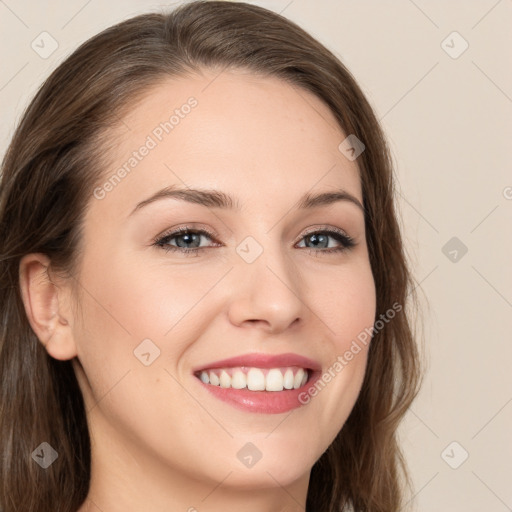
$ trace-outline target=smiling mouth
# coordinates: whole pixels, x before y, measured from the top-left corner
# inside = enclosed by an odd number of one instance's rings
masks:
[[[299,389],[307,383],[311,374],[310,369],[295,366],[272,368],[263,368],[239,366],[241,367],[218,368],[206,369],[195,373],[195,376],[205,384],[228,389],[245,389],[251,391],[264,391],[277,392],[285,390]]]

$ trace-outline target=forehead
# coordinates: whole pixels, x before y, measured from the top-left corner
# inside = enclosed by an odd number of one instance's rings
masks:
[[[206,71],[200,74],[163,80],[146,91],[133,106],[129,105],[113,135],[109,158],[110,163],[100,184],[112,183],[103,204],[117,205],[126,213],[143,197],[172,184],[218,189],[235,196],[244,204],[256,203],[266,195],[267,200],[290,203],[305,192],[343,188],[362,201],[358,167],[356,163],[347,159],[337,147],[346,138],[330,109],[312,93],[275,77],[261,76],[240,70],[213,73]]]

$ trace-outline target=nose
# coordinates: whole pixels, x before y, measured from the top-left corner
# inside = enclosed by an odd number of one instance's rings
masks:
[[[252,326],[262,329],[265,334],[276,334],[303,322],[307,308],[305,304],[303,295],[305,291],[298,272],[280,249],[271,250],[267,247],[255,261],[248,263],[242,259],[236,262],[236,270],[232,275],[235,291],[229,304],[228,315],[231,322],[238,327],[246,328]]]

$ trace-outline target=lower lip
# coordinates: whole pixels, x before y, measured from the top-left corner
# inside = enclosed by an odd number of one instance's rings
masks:
[[[198,382],[208,391],[217,398],[231,405],[236,408],[247,412],[251,412],[269,414],[277,414],[287,412],[303,406],[299,398],[319,377],[315,371],[308,380],[305,385],[297,389],[278,391],[252,391],[245,389],[224,388],[204,383],[197,378]]]

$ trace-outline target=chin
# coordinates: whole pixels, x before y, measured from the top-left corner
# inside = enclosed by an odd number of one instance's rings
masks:
[[[309,479],[310,469],[328,446],[316,447],[313,436],[309,434],[309,443],[305,435],[301,443],[297,438],[291,439],[287,443],[283,439],[283,432],[272,434],[265,434],[268,438],[256,439],[248,437],[236,441],[236,447],[228,457],[224,457],[224,469],[220,470],[218,465],[215,466],[215,478],[219,478],[220,474],[226,475],[232,471],[225,483],[243,489],[260,489],[278,486],[288,486],[303,478]]]

